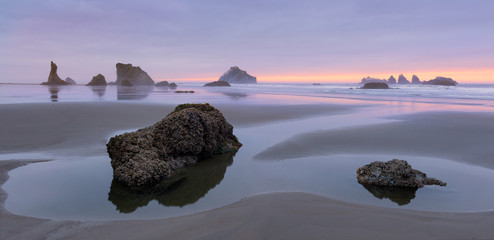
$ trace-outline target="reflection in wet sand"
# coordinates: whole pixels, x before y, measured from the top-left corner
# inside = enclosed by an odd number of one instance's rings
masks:
[[[377,186],[363,185],[366,190],[367,190],[378,199],[382,199],[386,198],[396,203],[400,206],[406,205],[410,203],[413,198],[414,200],[417,189],[418,188],[403,188],[383,187]]]
[[[212,189],[223,180],[226,170],[233,162],[234,153],[228,153],[207,158],[190,167],[178,172],[171,178],[163,181],[158,185],[151,188],[135,190],[125,186],[113,179],[108,196],[108,200],[116,206],[117,210],[123,213],[129,213],[134,212],[137,208],[145,206],[152,200],[157,200],[159,204],[167,206],[177,206],[181,207],[190,204],[194,203],[206,195],[208,191]]]
[[[96,95],[101,98],[102,97],[105,95],[106,90],[106,86],[89,86],[95,95]]]
[[[136,100],[145,99],[150,93],[153,90],[154,86],[117,86],[117,100]]]
[[[64,87],[62,86],[52,85],[48,85],[48,89],[50,93],[50,98],[52,102],[58,102],[58,95],[59,91]]]
[[[226,92],[224,93],[223,94],[235,100],[237,100],[241,98],[247,97],[248,95],[249,94],[242,93]]]

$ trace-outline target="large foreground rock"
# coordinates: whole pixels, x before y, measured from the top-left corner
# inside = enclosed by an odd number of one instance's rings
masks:
[[[52,60],[51,63],[51,69],[48,77],[48,81],[46,82],[41,83],[41,85],[69,85],[69,84],[60,78],[57,73],[57,66]]]
[[[124,80],[128,80],[133,85],[131,86],[142,85],[154,85],[154,82],[149,75],[138,66],[132,66],[132,64],[127,64],[117,63],[116,66],[117,79],[116,82],[117,85],[122,85],[122,81]]]
[[[452,86],[456,86],[458,83],[451,78],[441,77],[436,77],[435,79],[427,81],[424,81],[423,84],[428,85],[435,85]]]
[[[174,111],[152,126],[133,132],[112,137],[107,144],[107,150],[110,157],[114,175],[114,179],[130,187],[138,187],[155,184],[166,178],[171,177],[177,170],[188,166],[197,162],[200,158],[213,155],[237,151],[242,145],[233,134],[233,127],[226,121],[221,112],[208,104],[183,104],[176,107]]]
[[[387,89],[389,88],[388,84],[381,82],[369,82],[371,83],[367,83],[361,88],[364,89]]]
[[[426,174],[414,169],[404,160],[393,159],[392,161],[384,162],[376,161],[362,167],[357,170],[357,179],[360,184],[367,185],[389,187],[421,188],[425,185],[435,185],[446,186],[446,183],[434,178],[428,178]]]
[[[101,74],[99,74],[95,76],[94,75],[91,81],[87,84],[85,85],[88,86],[107,86],[107,83],[104,76]]]
[[[233,66],[226,72],[220,77],[218,81],[223,81],[227,82],[231,84],[256,84],[257,82],[257,78],[250,75],[245,71],[236,66]]]

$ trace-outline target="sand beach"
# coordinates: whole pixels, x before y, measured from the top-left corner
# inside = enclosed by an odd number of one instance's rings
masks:
[[[89,220],[75,216],[71,220],[67,215],[51,218],[14,213],[20,208],[12,203],[13,212],[5,205],[9,193],[2,189],[0,197],[0,239],[240,239],[328,239],[487,239],[494,238],[494,212],[484,208],[480,211],[436,211],[412,210],[421,207],[418,203],[429,191],[444,195],[455,191],[454,179],[448,191],[444,192],[430,187],[424,192],[417,192],[411,200],[411,210],[385,199],[375,201],[386,202],[386,208],[377,204],[354,201],[343,193],[323,192],[280,184],[264,188],[257,188],[241,185],[254,190],[237,193],[223,204],[170,217],[154,217],[148,220],[139,220],[141,215],[135,215],[137,219]],[[352,155],[367,156],[410,156],[446,159],[453,165],[457,163],[489,171],[494,168],[492,143],[494,139],[493,116],[488,103],[466,108],[460,104],[457,111],[452,110],[458,100],[446,109],[428,99],[413,99],[409,101],[384,101],[373,98],[368,101],[356,100],[326,100],[314,103],[239,104],[230,100],[214,104],[232,125],[249,153],[239,152],[226,172],[223,180],[203,198],[215,198],[217,190],[235,191],[227,187],[234,177],[228,175],[248,163],[257,166],[244,169],[251,172],[279,168],[282,172],[286,167],[277,164],[306,162],[310,165],[313,158],[323,162],[338,159],[352,159]],[[63,160],[69,157],[102,156],[106,154],[105,143],[113,133],[149,126],[166,115],[176,105],[141,101],[120,102],[106,101],[64,102],[54,103],[45,102],[0,104],[0,123],[3,127],[0,142],[0,181],[3,186],[9,178],[9,171],[50,163],[61,164],[77,160]],[[277,174],[256,173],[259,178],[275,178]],[[339,181],[354,181],[354,174]],[[338,186],[341,182],[327,182],[327,186]],[[374,198],[368,191],[355,189],[370,197]],[[279,132],[279,137],[270,137],[271,131]],[[461,194],[461,187],[456,186],[455,194]],[[482,190],[477,188],[478,198],[482,198]],[[411,111],[407,103],[416,106]],[[15,172],[14,176],[22,176],[22,172]],[[288,177],[279,182],[296,179]],[[289,175],[305,174],[301,171]],[[492,176],[488,176],[485,181],[489,182]]]

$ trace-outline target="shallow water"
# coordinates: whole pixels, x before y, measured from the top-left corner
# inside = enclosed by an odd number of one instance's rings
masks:
[[[376,118],[364,111],[344,115],[320,117],[267,124],[252,127],[236,128],[235,133],[244,145],[235,155],[222,155],[206,160],[182,173],[174,183],[165,190],[156,190],[138,193],[130,191],[112,180],[112,169],[107,155],[84,157],[58,158],[54,161],[34,164],[12,170],[8,182],[3,186],[9,195],[6,204],[7,209],[17,214],[54,219],[102,220],[119,219],[153,219],[188,214],[220,207],[253,194],[278,191],[299,191],[319,194],[340,200],[387,207],[432,211],[481,211],[494,209],[494,191],[491,187],[494,183],[494,170],[459,163],[443,159],[414,156],[380,155],[363,155],[351,154],[310,157],[271,162],[256,161],[252,158],[266,147],[297,134],[311,130],[338,128],[366,123],[377,123],[393,121]],[[447,187],[427,186],[414,192],[391,193],[374,189],[368,190],[356,181],[356,169],[373,161],[386,161],[394,158],[405,159],[415,168],[425,172],[430,176],[448,182]],[[364,121],[342,121],[342,119],[358,119],[359,114],[369,116]],[[480,194],[478,189],[483,189]]]
[[[469,97],[464,92],[473,88],[459,89],[434,88],[429,92],[417,87],[395,89],[391,92],[364,92],[348,87],[352,85],[312,86],[290,85],[254,85],[207,89],[195,84],[183,84],[181,90],[194,89],[196,94],[176,94],[168,89],[119,89],[114,86],[103,88],[91,88],[84,86],[63,87],[59,89],[51,89],[46,86],[32,86],[0,85],[0,103],[103,101],[133,101],[155,103],[203,102],[237,104],[297,104],[312,103],[345,104],[367,106],[355,112],[331,116],[322,116],[237,128],[234,132],[244,145],[234,156],[224,155],[204,161],[183,173],[163,191],[157,190],[139,193],[131,192],[112,180],[110,161],[106,153],[89,157],[67,156],[44,152],[17,153],[0,155],[0,159],[55,159],[49,162],[35,163],[9,171],[10,178],[3,187],[9,195],[5,205],[8,210],[17,214],[54,219],[101,220],[118,219],[153,219],[187,214],[220,207],[253,194],[277,191],[297,191],[315,193],[346,201],[380,206],[431,211],[481,211],[494,209],[494,170],[459,163],[447,160],[422,156],[366,155],[349,154],[328,156],[318,156],[271,162],[254,161],[253,157],[266,148],[300,133],[395,121],[385,118],[391,115],[414,113],[426,111],[493,111],[494,101],[490,100],[491,91],[479,91],[478,97]],[[413,167],[448,183],[447,187],[427,186],[416,191],[392,192],[381,189],[367,189],[357,183],[355,170],[359,167],[374,161],[386,161],[395,158],[407,160]]]

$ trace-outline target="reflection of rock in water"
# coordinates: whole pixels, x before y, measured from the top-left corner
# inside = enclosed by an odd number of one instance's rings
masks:
[[[117,86],[117,100],[138,100],[146,98],[154,88],[154,84],[150,86]]]
[[[52,85],[48,85],[48,89],[50,93],[50,98],[52,102],[58,102],[58,94],[62,87],[60,86]]]
[[[363,185],[369,192],[377,198],[382,199],[386,198],[396,203],[400,206],[410,204],[411,200],[415,198],[415,194],[418,188],[400,188],[386,187],[366,185]]]
[[[90,87],[94,94],[98,96],[99,97],[103,97],[105,94],[106,90],[106,86],[90,86]]]
[[[243,93],[238,93],[227,92],[223,93],[223,94],[234,99],[239,99],[245,97],[249,96],[248,95]]]
[[[156,199],[161,205],[170,206],[183,206],[194,203],[205,195],[211,189],[221,182],[228,166],[232,165],[234,153],[228,153],[226,154],[216,155],[203,160],[188,168],[186,168],[176,174],[171,178],[163,181],[158,185],[151,188],[141,189],[134,189],[127,187],[115,180],[112,181],[108,199],[115,205],[120,212],[125,213],[131,213],[140,207],[145,206],[152,200]]]

